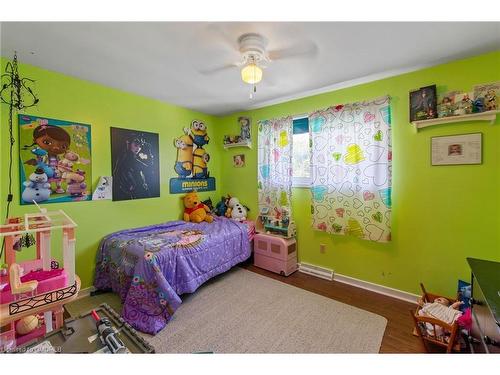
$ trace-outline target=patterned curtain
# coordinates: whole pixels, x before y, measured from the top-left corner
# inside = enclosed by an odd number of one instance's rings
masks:
[[[382,242],[391,241],[391,165],[392,159],[390,101],[388,96],[368,102],[340,105],[313,113],[309,117],[312,142],[312,208],[312,225],[314,229],[331,233],[352,235],[363,239]]]
[[[282,207],[286,207],[291,217],[291,198],[292,176],[292,151],[293,121],[292,117],[284,117],[286,118],[259,121],[258,130],[258,186],[259,210],[265,207],[269,208],[269,215],[278,214],[282,212]]]

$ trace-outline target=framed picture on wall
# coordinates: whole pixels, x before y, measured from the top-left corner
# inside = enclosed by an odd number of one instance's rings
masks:
[[[436,85],[430,85],[432,86],[423,87],[419,89],[410,92],[410,122],[429,119],[436,118],[437,116],[437,104]]]
[[[92,195],[92,182],[91,125],[31,115],[19,114],[19,142],[21,146],[19,150],[20,166],[21,205],[37,203],[60,203],[90,200]]]
[[[478,164],[482,164],[482,133],[474,133],[470,134],[466,134],[450,136],[440,136],[431,138],[431,165],[457,165]]]
[[[113,201],[129,200],[147,198],[160,197],[159,164],[159,135],[155,133],[111,127],[112,188],[112,197]]]
[[[243,154],[238,154],[233,156],[233,166],[237,168],[240,168],[245,166],[245,155]]]

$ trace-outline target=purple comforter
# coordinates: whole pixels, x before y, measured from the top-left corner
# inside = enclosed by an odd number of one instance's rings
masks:
[[[249,258],[251,252],[246,225],[222,217],[215,219],[213,223],[187,223],[183,221],[176,221],[140,228],[121,231],[107,236],[101,242],[97,258],[94,286],[99,289],[111,289],[120,295],[123,305],[122,317],[135,328],[143,332],[154,334],[163,329],[181,303],[180,294],[193,292],[202,284],[209,279],[228,270],[233,266]]]

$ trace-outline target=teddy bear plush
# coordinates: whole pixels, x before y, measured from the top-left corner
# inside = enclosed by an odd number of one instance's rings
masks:
[[[213,221],[213,217],[207,213],[211,211],[208,206],[201,202],[196,191],[194,191],[187,194],[182,198],[185,206],[183,217],[184,221],[191,222],[199,223],[205,221],[210,223]]]

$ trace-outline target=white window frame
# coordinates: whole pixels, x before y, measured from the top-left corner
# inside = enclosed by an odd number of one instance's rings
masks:
[[[294,177],[293,174],[293,170],[292,173],[292,188],[310,188],[312,183],[312,177],[311,179],[312,174],[312,170],[311,169],[309,177]],[[308,114],[301,114],[303,115],[298,115],[293,117],[293,120],[296,120],[304,118],[308,118]],[[292,128],[292,133],[293,133],[293,129]]]

